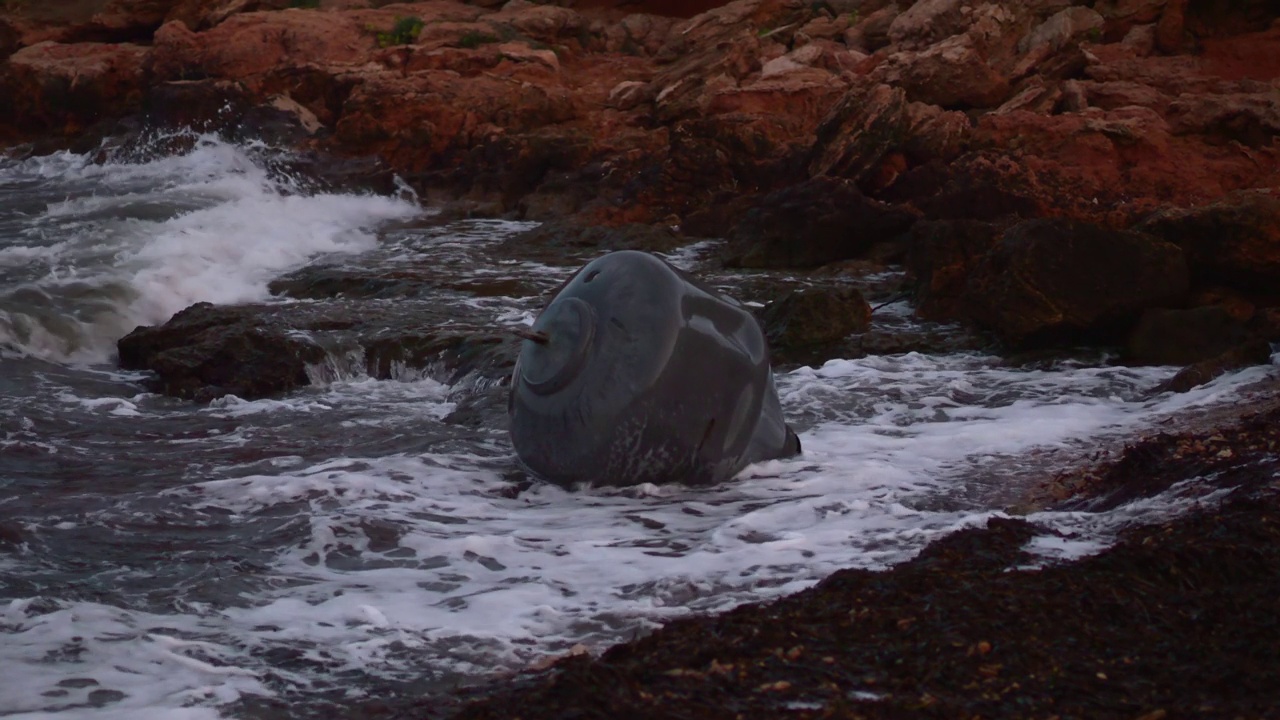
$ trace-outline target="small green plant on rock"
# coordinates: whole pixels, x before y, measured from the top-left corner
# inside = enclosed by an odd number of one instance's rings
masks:
[[[477,31],[469,31],[462,36],[458,42],[459,46],[466,49],[475,49],[481,45],[498,42],[499,38],[488,34]]]
[[[399,45],[411,44],[417,39],[425,25],[424,21],[420,18],[415,16],[397,18],[391,29],[385,32],[376,32],[376,36],[379,47],[384,48]]]

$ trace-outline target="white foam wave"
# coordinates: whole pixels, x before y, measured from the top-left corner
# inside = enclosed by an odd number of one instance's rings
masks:
[[[0,345],[11,345],[35,356],[59,361],[102,362],[114,352],[114,341],[140,324],[157,324],[194,302],[237,303],[267,299],[267,281],[320,255],[364,252],[376,246],[376,229],[387,221],[412,217],[422,209],[401,199],[364,195],[304,194],[288,179],[271,174],[252,149],[204,136],[189,153],[137,163],[93,164],[78,156],[58,155],[7,168],[8,173],[56,180],[61,192],[70,186],[76,194],[48,200],[46,210],[25,222],[23,234],[0,251],[0,277],[19,287],[0,296]],[[48,243],[56,235],[67,239]]]

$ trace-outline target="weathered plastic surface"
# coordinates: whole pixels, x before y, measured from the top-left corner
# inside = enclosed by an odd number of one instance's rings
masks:
[[[513,375],[509,409],[511,438],[521,462],[536,475],[553,483],[627,486],[643,483],[709,484],[728,479],[752,462],[798,454],[800,441],[785,423],[773,379],[766,340],[755,318],[740,304],[706,288],[652,254],[620,250],[586,264],[544,309],[531,328],[546,335],[547,343],[525,340]]]

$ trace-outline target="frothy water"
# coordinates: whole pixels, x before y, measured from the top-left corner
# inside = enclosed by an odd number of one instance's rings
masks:
[[[304,715],[330,703],[421,694],[519,667],[582,642],[595,650],[688,612],[717,610],[798,590],[843,567],[882,568],[910,557],[939,534],[985,522],[1058,468],[1173,414],[1230,400],[1275,367],[1254,368],[1181,395],[1151,395],[1173,368],[1122,368],[1070,362],[1016,368],[990,356],[909,354],[834,361],[778,374],[781,400],[805,447],[802,457],[750,466],[736,481],[700,490],[677,486],[567,491],[538,483],[516,493],[512,452],[502,425],[454,423],[450,413],[477,395],[502,395],[503,388],[407,373],[402,381],[374,381],[355,373],[275,399],[248,401],[230,397],[201,406],[144,393],[136,376],[107,365],[115,340],[138,323],[158,323],[189,303],[264,300],[268,280],[311,261],[367,268],[428,267],[451,279],[430,299],[466,319],[498,325],[530,321],[543,290],[572,270],[501,258],[491,249],[523,224],[475,221],[442,228],[414,226],[421,209],[406,201],[370,196],[308,193],[302,184],[269,172],[259,149],[204,138],[188,153],[139,162],[94,164],[73,154],[0,164],[0,390],[0,714],[92,718],[254,717],[254,697],[274,697]],[[1062,532],[1037,538],[1030,548],[1049,560],[1096,552],[1124,525],[1206,499],[1184,486],[1108,513],[1038,513],[1030,519]],[[536,291],[520,297],[470,291],[509,281]],[[675,259],[697,272],[707,247],[688,247]],[[907,323],[908,308],[891,305],[882,316]],[[712,273],[712,282],[731,288],[738,276]]]
[[[409,218],[422,213],[414,204],[396,199],[335,194],[302,194],[294,179],[269,172],[261,156],[265,148],[232,146],[208,135],[199,139],[191,152],[132,164],[91,162],[85,157],[66,153],[0,165],[0,195],[11,200],[0,214],[0,346],[52,361],[101,362],[110,358],[116,340],[138,325],[158,324],[194,302],[238,303],[267,299],[266,282],[323,254],[364,252],[377,245],[372,229],[388,220]]]

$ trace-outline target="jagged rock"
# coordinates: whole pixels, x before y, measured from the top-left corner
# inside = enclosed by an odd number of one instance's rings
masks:
[[[1140,233],[1111,230],[1093,225],[1056,219],[1041,219],[1022,222],[1006,231],[998,244],[979,262],[965,289],[963,306],[968,317],[992,330],[1008,344],[1021,347],[1083,341],[1105,342],[1118,340],[1144,310],[1178,303],[1187,294],[1189,281],[1186,258],[1177,246]]]
[[[1093,10],[1085,7],[1070,7],[1055,14],[1026,35],[1019,44],[1019,52],[1022,56],[1018,62],[1019,70],[1012,73],[1016,77],[1022,75],[1054,54],[1064,49],[1072,42],[1078,42],[1094,33],[1100,36],[1102,27],[1105,23],[1103,17]]]
[[[762,196],[734,227],[728,238],[727,264],[742,267],[810,267],[863,256],[875,245],[898,240],[918,218],[914,212],[867,198],[848,180],[818,176],[806,182]]]
[[[352,155],[379,156],[404,179],[438,200],[485,213],[545,219],[569,214],[594,223],[664,222],[672,215],[719,236],[752,200],[822,173],[852,179],[865,196],[907,205],[934,219],[1056,215],[1125,228],[1161,206],[1203,206],[1239,189],[1280,187],[1280,163],[1273,140],[1280,128],[1274,80],[1280,73],[1280,31],[1268,0],[1221,3],[1146,0],[995,2],[852,0],[780,0],[506,3],[441,0],[374,7],[374,0],[324,0],[319,10],[288,8],[289,0],[96,0],[91,3],[26,3],[21,13],[0,10],[0,72],[7,104],[0,108],[0,141],[40,139],[44,148],[96,142],[86,125],[150,108],[153,118],[217,128],[254,127],[270,108],[302,132],[268,130],[269,139]],[[33,72],[32,46],[51,39],[77,49]],[[424,21],[413,37],[387,37],[398,17]],[[90,39],[137,39],[139,47],[72,45]],[[169,21],[147,39],[147,33],[166,6]],[[1188,55],[1177,42],[1191,39],[1200,50]],[[1119,42],[1132,31],[1142,40]]]
[[[818,129],[808,165],[808,172],[813,176],[824,175],[848,179],[860,185],[877,170],[886,154],[900,147],[906,139],[908,124],[906,95],[903,90],[882,84],[868,88],[861,83],[847,92],[824,119]]]
[[[870,326],[871,308],[859,291],[851,287],[815,288],[793,291],[778,299],[767,304],[759,313],[761,323],[771,346],[780,349],[793,349],[838,342],[854,333],[865,332]]]
[[[996,107],[1006,99],[1010,91],[1010,78],[1000,72],[976,46],[968,35],[956,35],[919,51],[902,51],[889,55],[870,76],[877,81],[903,88],[910,99],[947,108]]]
[[[888,39],[900,45],[922,47],[963,32],[969,25],[965,4],[958,0],[919,0],[893,19],[887,30]]]
[[[1227,308],[1215,305],[1186,309],[1151,309],[1143,313],[1138,323],[1129,336],[1126,347],[1128,361],[1139,364],[1162,365],[1187,365],[1214,358],[1245,341],[1248,335],[1245,323],[1235,318]]]

